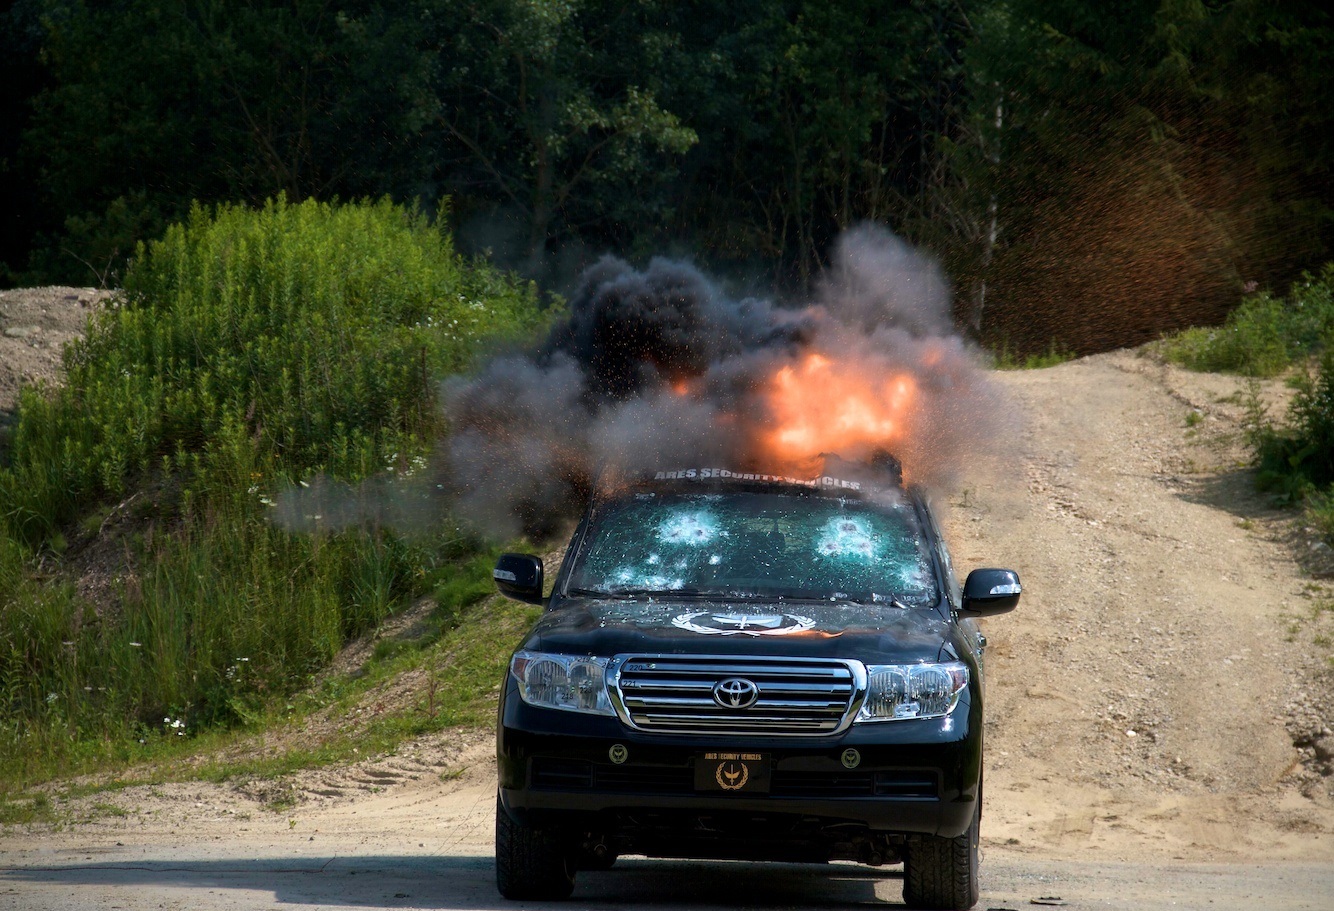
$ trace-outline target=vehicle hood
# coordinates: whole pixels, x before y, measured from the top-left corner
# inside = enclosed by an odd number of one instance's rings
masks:
[[[848,658],[870,663],[906,663],[958,658],[953,637],[956,628],[934,609],[801,601],[774,603],[748,601],[741,603],[676,600],[631,601],[570,599],[544,614],[522,646],[527,649],[572,654],[611,655],[634,652],[662,654],[737,654]]]

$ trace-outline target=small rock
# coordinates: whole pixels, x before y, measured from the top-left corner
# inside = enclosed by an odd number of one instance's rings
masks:
[[[16,326],[6,328],[2,331],[5,337],[20,339],[28,338],[38,332],[40,332],[40,327],[36,326]]]
[[[1325,736],[1317,740],[1314,745],[1315,755],[1318,760],[1322,762],[1329,762],[1334,760],[1334,736]]]

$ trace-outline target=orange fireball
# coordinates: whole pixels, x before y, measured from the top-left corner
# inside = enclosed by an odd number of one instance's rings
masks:
[[[836,452],[853,459],[875,449],[893,450],[906,434],[919,387],[911,374],[874,375],[863,366],[841,362],[814,352],[795,365],[784,366],[774,374],[764,394],[771,422],[761,441],[766,453],[781,464],[803,463],[823,453]]]

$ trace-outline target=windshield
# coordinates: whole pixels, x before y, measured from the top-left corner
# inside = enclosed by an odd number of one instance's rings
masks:
[[[786,493],[667,494],[641,492],[598,508],[577,557],[566,589],[570,592],[612,596],[655,595],[853,600],[871,602],[934,603],[937,597],[935,577],[915,511],[905,496],[897,495],[871,502],[798,492]]]

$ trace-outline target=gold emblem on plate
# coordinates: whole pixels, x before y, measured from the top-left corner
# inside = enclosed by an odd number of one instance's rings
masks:
[[[749,771],[745,762],[725,761],[718,764],[715,774],[716,781],[723,790],[739,790],[745,786],[749,778]]]

